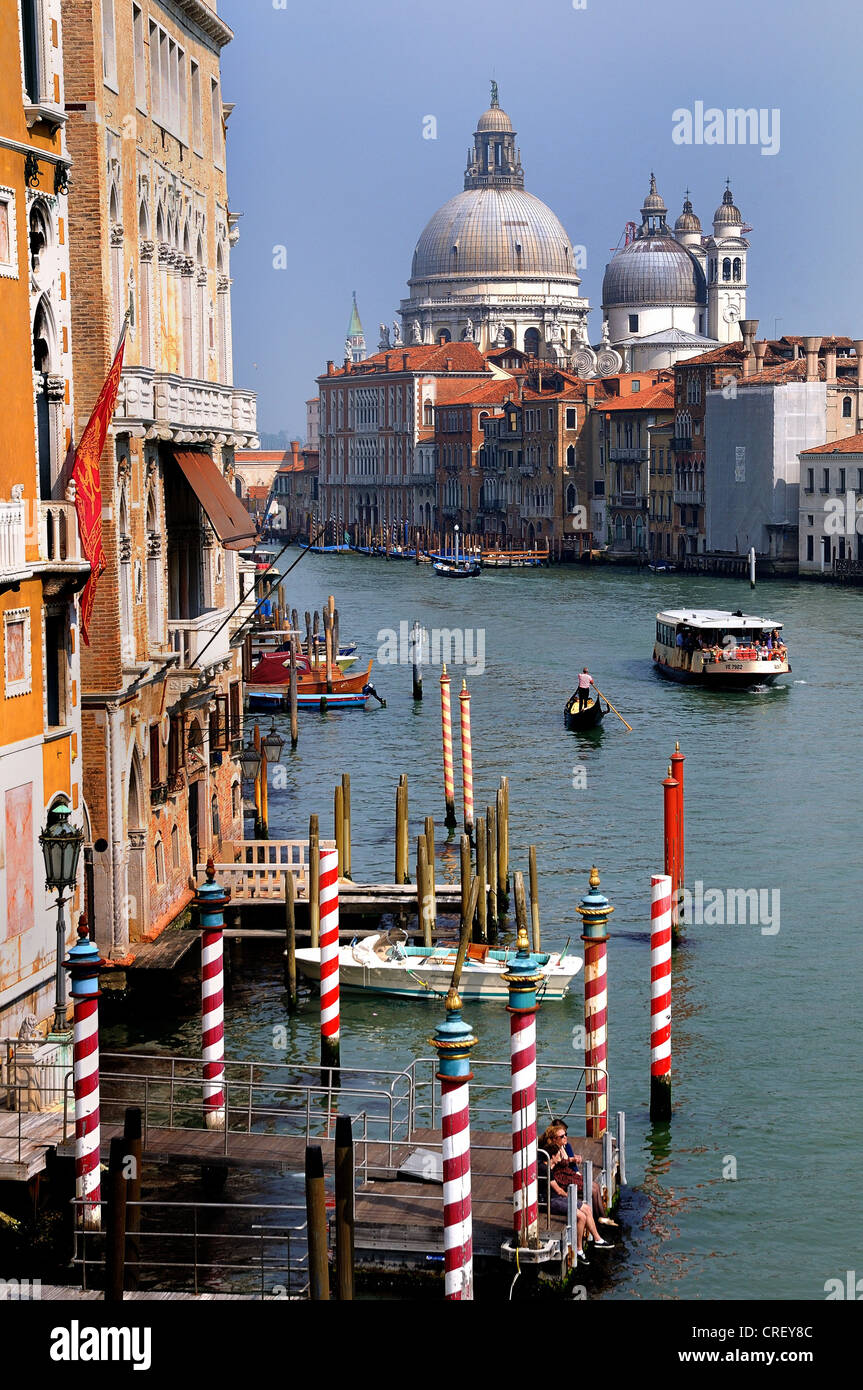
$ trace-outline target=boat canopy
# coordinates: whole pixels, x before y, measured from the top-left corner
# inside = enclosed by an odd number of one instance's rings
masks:
[[[782,629],[782,623],[768,618],[744,614],[740,611],[733,612],[707,609],[699,610],[681,610],[665,610],[657,614],[657,622],[697,629],[713,630],[717,629],[750,630],[757,631]]]

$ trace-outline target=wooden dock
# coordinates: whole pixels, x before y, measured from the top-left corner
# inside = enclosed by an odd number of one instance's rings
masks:
[[[55,1110],[20,1114],[16,1111],[0,1110],[0,1181],[28,1182],[45,1168],[47,1151],[56,1147],[62,1137],[63,1121],[62,1112]]]

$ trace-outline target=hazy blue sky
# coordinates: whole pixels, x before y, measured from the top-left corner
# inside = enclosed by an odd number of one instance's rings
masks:
[[[235,382],[259,391],[259,429],[304,434],[304,403],[328,357],[340,360],[355,288],[369,348],[375,350],[380,320],[391,323],[406,284],[416,239],[436,208],[461,189],[467,150],[494,75],[521,148],[526,188],[553,208],[574,243],[588,248],[581,288],[591,301],[590,340],[599,341],[602,272],[629,219],[636,219],[653,168],[673,221],[687,186],[706,232],[729,175],[737,204],[752,227],[747,314],[760,319],[760,334],[802,333],[863,335],[861,292],[861,8],[858,0],[721,0],[588,0],[582,10],[568,0],[288,0],[284,10],[267,0],[221,0],[218,11],[236,32],[223,57],[223,99],[236,104],[228,129],[230,207],[243,213],[240,242],[232,257]],[[672,111],[706,107],[780,109],[780,146],[776,155],[762,155],[759,146],[681,145],[672,140]],[[287,270],[273,270],[273,246],[287,247]],[[422,138],[426,115],[437,117],[437,140]]]

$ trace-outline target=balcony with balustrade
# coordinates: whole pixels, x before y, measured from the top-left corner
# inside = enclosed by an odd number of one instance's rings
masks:
[[[232,658],[227,609],[209,610],[192,619],[168,619],[168,629],[170,645],[179,658],[172,674],[206,669],[222,663],[229,664]]]
[[[195,380],[168,373],[159,373],[147,367],[133,365],[123,368],[115,413],[115,427],[153,438],[170,439],[176,443],[231,444],[238,448],[260,448],[256,419],[256,393],[226,384]]]

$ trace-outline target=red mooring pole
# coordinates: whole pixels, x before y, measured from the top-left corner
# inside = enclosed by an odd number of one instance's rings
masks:
[[[678,888],[681,893],[685,886],[685,842],[684,819],[684,768],[685,756],[680,751],[679,742],[675,742],[675,750],[671,758],[672,775],[678,782],[677,800],[678,804],[677,824],[678,846]],[[680,913],[678,903],[678,918]]]
[[[664,871],[671,879],[672,921],[672,930],[676,933],[678,926],[678,887],[679,883],[678,830],[678,782],[672,775],[672,768],[669,762],[667,778],[663,780],[664,796]]]

